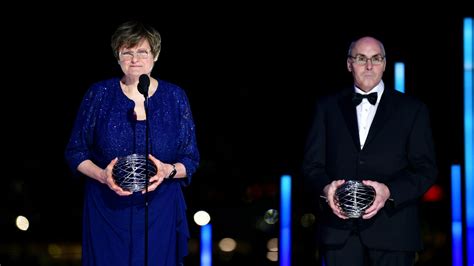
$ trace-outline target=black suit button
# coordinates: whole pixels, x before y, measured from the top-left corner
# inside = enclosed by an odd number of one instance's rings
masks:
[[[360,165],[365,164],[365,160],[359,160],[359,164],[362,164]]]

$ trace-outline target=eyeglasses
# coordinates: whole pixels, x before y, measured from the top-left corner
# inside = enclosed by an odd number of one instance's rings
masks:
[[[367,57],[363,55],[356,55],[355,57],[351,56],[348,56],[353,59],[353,62],[359,65],[366,65],[369,60],[370,60],[373,65],[379,65],[383,63],[385,59],[385,57],[379,54],[380,55],[376,55],[370,58]]]
[[[133,57],[140,59],[148,59],[150,52],[147,50],[138,50],[135,52],[131,51],[127,51],[119,52],[119,55],[122,60],[127,61],[132,60]]]

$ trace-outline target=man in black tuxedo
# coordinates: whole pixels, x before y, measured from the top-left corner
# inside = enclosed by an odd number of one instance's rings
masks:
[[[303,173],[307,188],[311,189],[313,199],[325,198],[318,219],[320,223],[318,234],[322,249],[321,254],[327,266],[347,266],[378,265],[403,266],[414,265],[416,251],[422,248],[418,217],[418,201],[434,182],[437,174],[432,137],[427,107],[420,101],[391,89],[383,83],[382,78],[386,66],[385,49],[381,42],[371,37],[363,37],[352,43],[349,50],[347,61],[347,70],[352,73],[354,81],[353,87],[333,95],[322,98],[317,102],[313,123],[308,136],[303,163]],[[346,180],[359,180],[375,189],[376,195],[373,203],[360,218],[348,218],[341,210],[334,200],[335,191]]]

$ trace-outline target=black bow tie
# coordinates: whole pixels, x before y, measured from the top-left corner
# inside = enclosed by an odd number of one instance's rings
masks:
[[[377,92],[374,92],[369,94],[363,95],[364,94],[354,93],[354,94],[352,98],[352,101],[355,106],[358,106],[361,102],[364,99],[362,98],[367,98],[368,101],[373,105],[375,105],[377,101]]]

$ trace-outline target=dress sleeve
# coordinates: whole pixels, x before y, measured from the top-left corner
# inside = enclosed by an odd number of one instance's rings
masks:
[[[69,167],[75,176],[79,175],[77,168],[79,164],[85,160],[90,159],[91,150],[90,150],[93,140],[94,131],[98,108],[96,108],[98,105],[97,88],[91,87],[86,93],[80,105],[72,130],[69,140],[66,147],[65,154],[66,161]]]
[[[178,148],[177,161],[183,164],[186,169],[187,177],[184,181],[184,185],[189,185],[191,180],[191,176],[196,172],[199,163],[200,157],[197,145],[196,138],[195,126],[188,98],[183,90],[180,90],[181,92],[179,96],[179,134],[178,132],[179,139]]]

